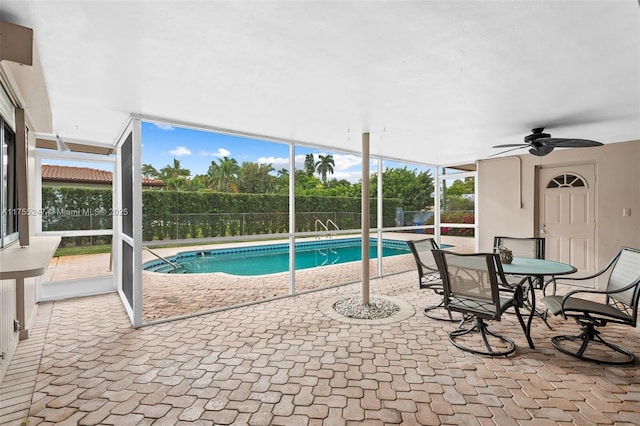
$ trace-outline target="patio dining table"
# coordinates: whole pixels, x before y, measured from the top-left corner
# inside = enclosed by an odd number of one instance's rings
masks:
[[[570,274],[576,272],[576,268],[572,265],[560,262],[542,259],[514,257],[511,263],[502,263],[502,267],[505,274],[530,277],[529,294],[529,300],[531,312],[527,322],[526,332],[530,345],[532,344],[530,337],[532,321],[536,314],[535,299],[535,282],[540,283],[541,288],[544,284],[544,276],[550,276],[554,277],[557,276]]]

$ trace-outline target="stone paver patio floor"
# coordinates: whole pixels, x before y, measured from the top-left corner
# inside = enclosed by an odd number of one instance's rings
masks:
[[[415,270],[371,281],[372,295],[401,301],[401,311],[390,319],[375,321],[354,321],[334,315],[331,301],[360,294],[360,286],[355,284],[133,329],[116,293],[41,304],[29,339],[21,342],[0,390],[0,424],[16,425],[59,424],[169,425],[174,424],[298,425],[397,424],[529,425],[560,424],[597,425],[640,424],[640,377],[637,366],[605,366],[578,360],[558,353],[548,341],[555,334],[575,334],[578,325],[552,316],[552,331],[536,319],[532,335],[537,348],[530,350],[513,314],[491,327],[515,340],[517,352],[509,357],[486,358],[459,351],[448,342],[448,332],[456,326],[424,317],[421,308],[437,300],[437,295],[417,288]],[[609,325],[603,331],[611,341],[620,342],[633,352],[640,353],[639,330]]]

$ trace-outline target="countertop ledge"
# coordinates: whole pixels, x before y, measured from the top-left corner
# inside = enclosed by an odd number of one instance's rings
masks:
[[[30,236],[29,246],[21,247],[19,243],[15,243],[10,246],[0,250],[0,279],[16,279],[40,276],[44,274],[61,240],[60,236]]]

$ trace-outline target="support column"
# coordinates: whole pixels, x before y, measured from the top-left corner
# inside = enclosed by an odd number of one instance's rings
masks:
[[[16,318],[19,324],[19,329],[17,330],[19,333],[19,340],[24,340],[28,338],[28,330],[26,327],[26,317],[25,296],[24,292],[25,278],[16,278]]]
[[[370,235],[369,237],[370,223],[369,170],[369,149],[370,145],[369,138],[369,133],[362,133],[362,181],[361,204],[361,219],[362,241],[362,287],[361,292],[363,305],[367,305],[370,303],[369,292],[369,265]]]
[[[295,280],[296,271],[295,266],[295,233],[296,229],[295,212],[295,145],[291,144],[289,147],[289,163],[290,167],[289,184],[289,231],[288,229],[289,237],[289,275],[290,295],[296,295]]]

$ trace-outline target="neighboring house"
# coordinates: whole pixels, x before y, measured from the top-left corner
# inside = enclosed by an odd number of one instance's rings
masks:
[[[42,164],[42,186],[53,187],[71,186],[76,187],[85,187],[110,188],[112,185],[112,172],[108,171],[84,167],[76,167]],[[164,182],[161,180],[142,177],[142,189],[155,189],[160,190],[164,188]]]

